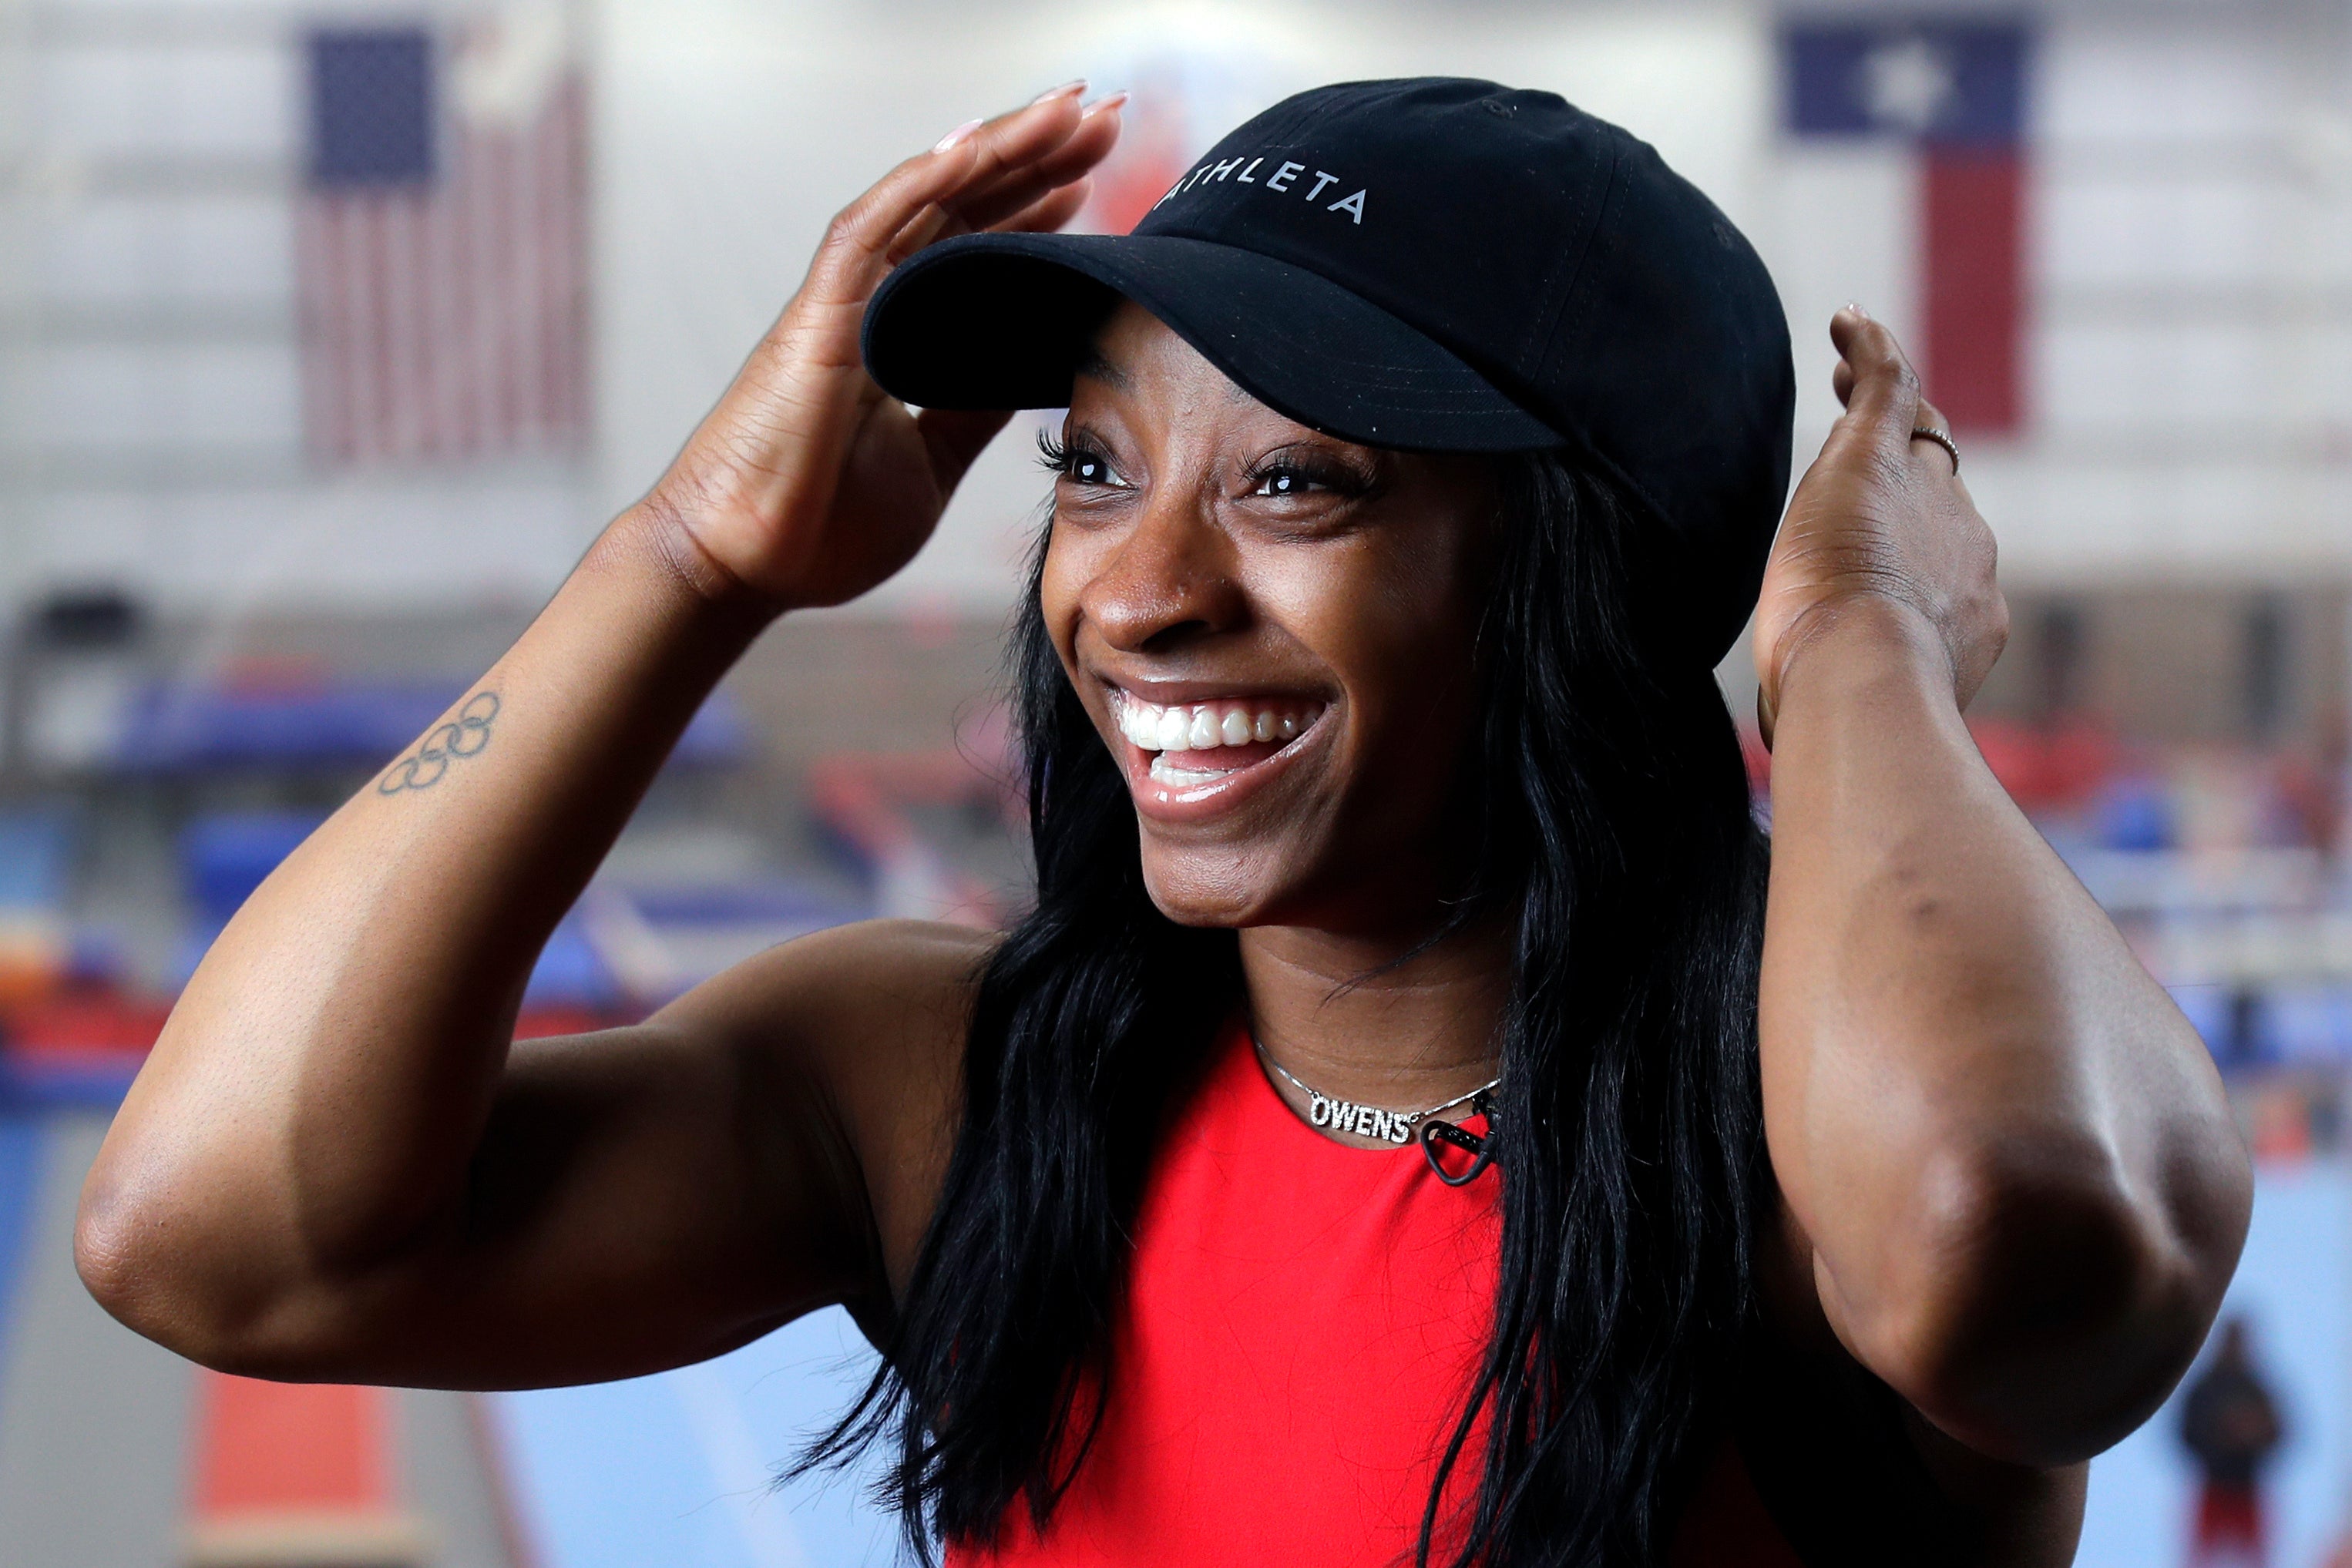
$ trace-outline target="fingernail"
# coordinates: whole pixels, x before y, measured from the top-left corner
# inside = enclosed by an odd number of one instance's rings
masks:
[[[1086,106],[1083,112],[1089,116],[1116,110],[1129,100],[1129,94],[1125,89],[1108,95]]]
[[[1843,309],[1851,313],[1859,319],[1865,320],[1871,319],[1868,312],[1859,303],[1849,301],[1843,306]]]
[[[975,119],[955,128],[937,142],[932,150],[934,153],[946,151],[967,140],[984,123],[984,120]]]
[[[1083,92],[1087,84],[1084,78],[1077,78],[1040,94],[1033,101],[1033,105],[1044,103],[1054,99],[1069,96]]]

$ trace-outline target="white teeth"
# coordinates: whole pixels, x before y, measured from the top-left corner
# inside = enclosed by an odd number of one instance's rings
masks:
[[[1268,706],[1254,710],[1241,703],[1209,703],[1161,707],[1114,688],[1112,695],[1113,719],[1121,735],[1139,749],[1151,752],[1203,751],[1218,747],[1294,740],[1315,721],[1322,705],[1313,703],[1289,712]],[[1172,782],[1197,782],[1186,769],[1163,769],[1155,760],[1153,776]],[[1202,773],[1201,779],[1220,776]]]
[[[1205,783],[1226,776],[1233,769],[1188,769],[1176,768],[1169,764],[1164,753],[1153,756],[1150,769],[1150,777],[1156,781],[1182,787]]]

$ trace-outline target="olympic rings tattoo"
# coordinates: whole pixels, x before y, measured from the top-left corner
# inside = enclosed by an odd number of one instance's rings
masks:
[[[426,735],[415,754],[395,762],[378,782],[378,792],[386,795],[431,788],[446,775],[452,759],[476,756],[488,745],[490,726],[500,707],[499,695],[484,690],[467,700],[453,720],[441,724]]]

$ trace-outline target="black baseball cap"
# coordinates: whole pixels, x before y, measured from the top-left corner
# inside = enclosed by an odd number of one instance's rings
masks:
[[[865,316],[864,353],[871,374],[891,394],[918,406],[979,409],[1062,408],[1094,332],[1121,296],[1150,310],[1236,383],[1285,416],[1353,443],[1406,450],[1501,453],[1564,446],[1615,480],[1644,515],[1632,549],[1645,603],[1670,615],[1664,645],[1713,665],[1727,650],[1751,611],[1788,485],[1794,385],[1786,319],[1766,267],[1727,218],[1643,141],[1550,94],[1459,78],[1337,83],[1285,99],[1223,138],[1127,235],[980,234],[923,249],[886,277]]]

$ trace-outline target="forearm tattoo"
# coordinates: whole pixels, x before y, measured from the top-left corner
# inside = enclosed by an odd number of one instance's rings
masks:
[[[453,761],[479,755],[489,744],[492,723],[501,707],[498,694],[485,690],[471,696],[453,718],[429,731],[415,751],[394,764],[378,781],[378,792],[386,795],[432,788],[446,776]]]

